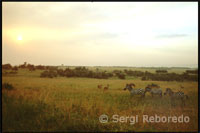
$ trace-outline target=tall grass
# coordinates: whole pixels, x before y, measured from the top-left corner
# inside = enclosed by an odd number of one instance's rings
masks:
[[[2,90],[2,121],[3,131],[72,131],[126,131],[197,131],[198,126],[197,110],[198,112],[198,86],[197,82],[162,82],[142,81],[139,79],[128,79],[124,80],[116,79],[102,79],[76,78],[70,78],[58,77],[53,79],[39,78],[39,71],[29,72],[25,70],[20,70],[17,76],[4,76],[2,82],[7,82],[13,85],[16,89],[10,91],[6,90]],[[180,84],[185,88],[181,90],[189,96],[189,100],[186,102],[186,106],[182,107],[180,101],[176,101],[176,106],[171,106],[171,101],[169,97],[165,96],[162,98],[156,97],[152,98],[148,92],[146,96],[143,100],[140,96],[135,96],[131,98],[129,92],[123,90],[126,83],[135,83],[137,88],[143,88],[148,84],[155,83],[161,86],[164,92],[167,87],[169,87],[176,91],[180,90]],[[104,124],[99,122],[99,115],[106,114],[109,118],[116,114],[123,116],[138,115],[141,119],[143,114],[152,115],[163,115],[167,116],[172,115],[188,115],[191,119],[189,123],[143,123],[140,121],[134,125],[130,125],[129,123],[113,123],[110,121]],[[99,83],[105,85],[110,84],[109,90],[105,92],[101,89],[96,88]]]

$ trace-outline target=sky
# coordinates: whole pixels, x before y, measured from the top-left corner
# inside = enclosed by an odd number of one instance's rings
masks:
[[[145,67],[198,67],[198,2],[2,2],[2,64],[9,63],[13,65],[23,64],[26,60],[27,63],[38,65],[54,65],[81,66],[122,66]]]

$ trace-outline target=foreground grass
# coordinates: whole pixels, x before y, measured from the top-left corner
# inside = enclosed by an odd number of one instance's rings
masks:
[[[180,84],[186,87],[183,90],[189,97],[185,107],[182,107],[179,101],[176,101],[176,106],[171,106],[170,98],[164,97],[161,99],[157,97],[153,98],[148,94],[143,100],[138,96],[131,98],[129,92],[122,90],[126,83],[135,83],[137,88],[143,88],[148,84],[153,83],[150,81],[142,81],[138,79],[121,80],[117,79],[110,79],[104,80],[84,78],[64,78],[59,77],[54,79],[40,78],[37,76],[38,72],[33,73],[30,75],[24,71],[23,71],[16,76],[9,76],[3,77],[3,83],[6,82],[11,83],[16,88],[12,91],[6,90],[2,90],[2,121],[3,131],[78,131],[153,131],[197,131],[198,125],[197,111],[198,105],[198,86],[197,82],[153,82],[159,84],[164,91],[168,86],[174,90],[180,90]],[[141,121],[133,125],[129,123],[114,123],[110,121],[107,123],[99,123],[99,116],[103,114],[107,114],[110,119],[115,114],[122,116],[138,115],[140,119],[144,114],[149,115],[174,116],[186,115],[190,117],[190,123],[144,123]],[[97,84],[102,84],[105,86],[110,83],[110,89],[106,92],[101,89],[97,89]]]

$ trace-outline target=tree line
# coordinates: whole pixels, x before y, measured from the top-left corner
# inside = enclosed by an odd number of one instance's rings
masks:
[[[103,71],[99,71],[98,67],[96,70],[89,70],[88,68],[84,67],[76,67],[73,69],[68,68],[62,69],[58,69],[58,67],[53,66],[49,66],[37,65],[27,64],[25,61],[24,64],[17,66],[11,66],[10,64],[6,64],[2,65],[2,69],[9,70],[11,70],[17,72],[19,68],[23,69],[25,68],[29,70],[29,71],[42,70],[44,71],[42,73],[41,71],[40,77],[44,78],[45,77],[52,78],[60,76],[61,77],[85,77],[89,78],[106,79],[113,77],[117,77],[120,79],[126,79],[126,76],[138,77],[142,79],[140,80],[147,81],[145,80],[162,81],[181,81],[179,82],[186,81],[198,81],[198,69],[196,70],[187,70],[183,73],[182,74],[172,73],[168,73],[168,71],[166,70],[158,70],[154,71],[157,73],[152,73],[147,71],[143,72],[144,71],[136,71],[124,69],[123,71],[121,70],[114,70],[111,72]]]

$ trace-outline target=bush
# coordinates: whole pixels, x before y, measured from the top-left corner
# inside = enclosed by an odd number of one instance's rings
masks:
[[[125,75],[123,74],[119,74],[117,75],[119,79],[125,79]]]
[[[108,78],[113,76],[113,74],[111,73],[107,73],[106,71],[102,72],[98,71],[95,72],[90,70],[85,67],[77,67],[74,69],[67,68],[65,69],[66,70],[58,69],[56,71],[59,76],[74,77],[84,77],[91,78],[104,79],[108,79]]]
[[[3,66],[2,64],[2,69],[8,69],[6,70],[12,69],[12,66],[9,64],[4,64]]]
[[[156,73],[167,73],[167,70],[156,70]]]
[[[27,67],[29,70],[30,71],[35,71],[35,66],[30,64],[28,64]]]
[[[124,70],[124,71],[128,76],[132,76],[141,77],[145,75],[145,73],[141,71],[136,71],[128,70]]]
[[[40,77],[48,77],[48,71],[43,71],[40,75]]]
[[[198,69],[196,70],[186,70],[186,73],[191,74],[198,74]]]
[[[11,69],[14,71],[18,71],[18,67],[16,66]]]
[[[14,88],[12,84],[8,83],[3,83],[2,85],[2,89],[11,90],[15,89]]]
[[[51,71],[46,71],[46,70],[42,72],[40,76],[41,77],[49,77],[50,78],[57,77],[57,72],[53,71],[49,70]]]
[[[142,77],[141,80],[144,81],[148,79],[146,77]]]
[[[41,70],[45,70],[45,66],[39,65],[34,67],[36,68],[35,69]]]

